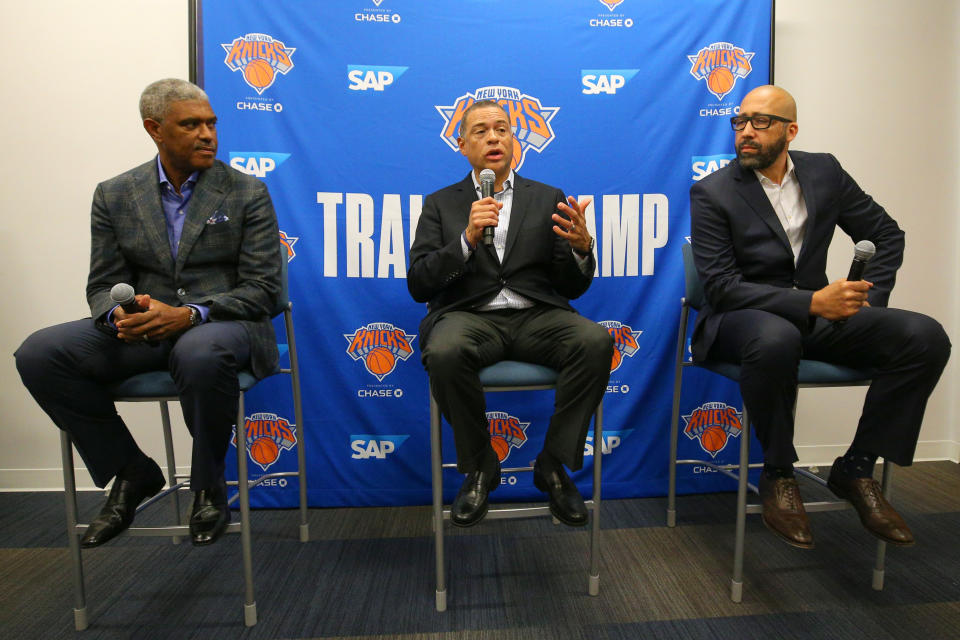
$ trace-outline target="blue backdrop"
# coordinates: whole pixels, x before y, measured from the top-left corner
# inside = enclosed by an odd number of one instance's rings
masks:
[[[524,176],[560,187],[568,194],[594,197],[586,218],[596,242],[597,274],[591,289],[574,304],[582,314],[607,326],[618,345],[604,406],[605,498],[665,494],[673,363],[683,275],[680,246],[689,240],[689,187],[733,158],[733,135],[728,122],[746,91],[769,81],[771,17],[770,0],[471,0],[451,1],[351,0],[324,2],[206,0],[201,5],[199,76],[219,117],[220,159],[268,183],[288,250],[291,293],[303,379],[304,425],[295,425],[286,379],[265,380],[248,397],[244,438],[254,474],[295,468],[296,446],[306,446],[312,506],[422,504],[430,502],[427,377],[420,363],[418,325],[426,310],[410,299],[405,282],[407,259],[424,195],[464,178],[470,166],[457,151],[455,133],[463,109],[476,99],[493,98],[505,106],[515,129],[515,168]],[[742,404],[734,385],[698,371],[686,373],[679,455],[735,462]],[[532,460],[538,453],[552,407],[552,392],[490,394],[487,405],[492,429],[511,467]],[[729,489],[732,483],[700,468],[683,467],[678,480],[681,492]],[[252,494],[257,506],[293,506],[296,502],[296,481],[277,480]],[[497,499],[540,498],[527,475],[506,477]],[[585,468],[573,477],[588,483],[595,441],[589,437]],[[453,471],[445,484],[449,499],[460,485]],[[448,429],[446,459],[455,459]]]

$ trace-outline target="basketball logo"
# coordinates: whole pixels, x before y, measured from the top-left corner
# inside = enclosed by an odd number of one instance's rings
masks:
[[[486,415],[489,429],[491,446],[497,455],[500,462],[504,462],[508,457],[512,448],[519,448],[527,441],[526,430],[530,423],[520,421],[517,417],[501,411],[488,411]]]
[[[619,5],[623,3],[624,0],[598,0],[603,4],[611,11]]]
[[[393,372],[398,362],[407,360],[413,352],[412,343],[416,335],[406,334],[404,330],[390,323],[376,322],[359,327],[351,334],[342,334],[348,342],[347,354],[355,361],[362,361],[366,370],[380,381]]]
[[[698,440],[702,449],[714,457],[725,448],[731,437],[739,437],[742,432],[742,412],[738,412],[735,408],[722,402],[707,402],[692,411],[691,414],[681,416],[685,422],[684,432],[690,440]]]
[[[686,56],[692,65],[689,73],[699,81],[705,79],[708,91],[721,100],[732,91],[738,79],[746,78],[752,70],[750,62],[756,52],[747,52],[742,48],[727,42],[715,42],[699,50],[696,54]]]
[[[507,112],[513,132],[513,153],[511,168],[516,171],[521,167],[529,151],[540,153],[554,140],[555,136],[550,122],[559,110],[559,107],[546,107],[542,105],[539,98],[523,93],[517,88],[502,86],[479,87],[475,92],[465,94],[456,99],[452,105],[436,105],[435,107],[445,121],[440,135],[450,148],[459,153],[458,137],[460,125],[464,111],[477,101],[484,100],[494,100]]]
[[[616,371],[621,365],[625,357],[632,358],[636,352],[638,348],[637,338],[644,332],[640,331],[635,331],[629,326],[615,320],[608,320],[597,323],[607,329],[614,341],[614,350],[611,365],[611,372]]]
[[[292,449],[297,442],[295,433],[296,425],[291,424],[288,420],[274,413],[266,412],[261,412],[245,417],[244,425],[244,443],[250,459],[265,471],[277,461],[282,451]],[[230,443],[237,446],[236,428]]]
[[[258,33],[249,33],[235,39],[230,43],[220,44],[227,53],[224,63],[232,71],[241,71],[245,82],[260,94],[273,85],[278,75],[286,75],[294,66],[291,57],[296,49],[287,47],[284,43],[266,34]]]

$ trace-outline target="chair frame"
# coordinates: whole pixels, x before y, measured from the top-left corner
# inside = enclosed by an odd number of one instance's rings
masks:
[[[433,501],[432,520],[435,542],[436,592],[436,610],[441,612],[447,609],[446,570],[444,550],[444,521],[450,519],[450,509],[443,506],[443,469],[456,468],[456,463],[442,463],[442,418],[439,408],[431,392],[430,400],[431,460]],[[483,392],[535,391],[555,389],[556,372],[542,366],[513,361],[502,361],[480,371]],[[601,503],[602,431],[602,399],[594,414],[594,443],[593,498],[584,502],[592,512],[590,542],[590,566],[588,580],[588,592],[592,597],[599,594],[600,513]],[[544,370],[552,372],[552,380],[529,384],[486,384],[483,379],[488,377],[493,369],[501,365],[530,367],[535,376],[543,378]],[[511,519],[550,515],[549,506],[518,507],[503,505],[490,505],[485,519]],[[531,472],[534,466],[502,468],[500,473]],[[553,518],[554,525],[560,522]]]
[[[748,411],[744,405],[738,464],[719,464],[703,459],[678,459],[679,413],[683,368],[699,367],[736,381],[739,367],[722,363],[695,363],[684,359],[690,308],[697,310],[703,294],[698,281],[690,282],[691,277],[697,277],[692,264],[692,247],[684,245],[683,250],[687,282],[685,295],[681,300],[681,309],[677,340],[671,420],[667,526],[672,528],[676,526],[676,465],[703,465],[737,481],[737,512],[735,532],[734,561],[730,592],[731,601],[738,603],[742,601],[743,581],[743,566],[746,514],[762,513],[762,505],[747,503],[747,490],[759,494],[758,487],[748,481],[749,468],[762,468],[762,463],[749,464],[750,424]],[[806,373],[808,367],[828,364],[809,360],[801,360],[798,389],[813,388],[867,386],[872,382],[868,373],[830,365],[848,378],[841,381],[824,381]],[[872,578],[872,589],[883,590],[885,572],[885,560],[886,542],[877,539],[875,560]],[[845,500],[804,502],[805,511],[812,512],[846,510],[854,507]],[[892,465],[884,462],[882,476],[882,493],[888,500],[892,490]],[[826,488],[827,481],[806,469],[797,467],[795,473]],[[796,402],[792,410],[796,416]]]
[[[239,501],[241,522],[231,522],[226,528],[226,533],[240,533],[245,593],[243,612],[245,627],[254,626],[258,620],[254,596],[250,524],[249,490],[270,479],[285,477],[299,477],[299,538],[301,542],[309,541],[305,446],[299,367],[292,316],[292,303],[287,296],[287,256],[285,247],[281,247],[283,293],[279,313],[283,313],[287,343],[279,345],[281,351],[289,354],[290,368],[278,367],[268,378],[281,373],[290,375],[296,425],[299,432],[297,451],[298,471],[275,472],[262,475],[255,480],[249,480],[247,454],[240,432],[245,418],[244,394],[260,382],[245,370],[239,373],[240,391],[236,426],[237,444],[237,480],[226,483],[238,488],[238,493],[228,500],[228,505]],[[117,394],[114,402],[159,402],[167,467],[168,487],[137,507],[137,514],[168,496],[172,497],[173,514],[176,524],[162,527],[130,527],[119,536],[171,537],[173,544],[179,544],[183,536],[189,535],[189,526],[185,522],[180,508],[179,491],[189,491],[189,474],[178,474],[175,462],[169,404],[179,400],[177,395],[133,396]],[[64,480],[69,557],[73,568],[75,591],[74,621],[76,630],[81,631],[88,627],[82,558],[79,540],[90,524],[78,522],[75,475],[71,437],[61,430],[61,450]],[[141,375],[150,376],[157,372],[149,372]]]

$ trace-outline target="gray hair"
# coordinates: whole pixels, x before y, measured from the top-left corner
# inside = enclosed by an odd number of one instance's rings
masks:
[[[171,103],[188,100],[200,100],[210,102],[207,94],[198,86],[185,80],[173,78],[167,78],[152,83],[145,88],[140,98],[139,107],[141,119],[151,119],[161,123],[169,109]]]
[[[476,101],[467,108],[462,114],[459,127],[459,134],[461,137],[465,135],[467,117],[473,110],[484,107],[494,107],[499,109],[507,115],[509,120],[509,115],[504,107],[494,100],[488,99],[483,99],[485,100]]]

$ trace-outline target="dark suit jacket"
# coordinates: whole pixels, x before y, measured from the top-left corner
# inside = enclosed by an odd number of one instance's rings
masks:
[[[714,340],[724,312],[740,309],[761,309],[781,316],[793,323],[805,335],[813,328],[809,308],[813,292],[829,284],[826,269],[827,251],[837,225],[856,242],[866,239],[876,244],[877,252],[868,264],[863,277],[875,284],[867,297],[872,306],[886,306],[903,255],[904,235],[894,220],[870,196],[863,192],[832,155],[790,151],[808,213],[805,236],[796,265],[786,234],[754,172],[742,168],[736,160],[697,183],[690,189],[692,245],[697,269],[704,287],[707,303],[698,315],[693,338],[693,355],[697,361],[705,359]]]
[[[515,175],[513,203],[502,265],[494,248],[479,244],[465,264],[460,239],[467,225],[471,206],[477,197],[470,174],[464,180],[427,196],[410,253],[410,265],[407,278],[408,289],[415,301],[428,303],[428,314],[420,325],[421,347],[425,345],[431,328],[444,312],[478,307],[491,300],[504,286],[536,302],[572,310],[568,301],[582,295],[591,284],[596,260],[590,256],[586,275],[579,269],[568,241],[554,234],[552,216],[566,196],[559,189]]]
[[[189,303],[210,306],[209,321],[237,320],[245,327],[251,339],[251,368],[258,377],[271,373],[279,358],[270,317],[275,313],[281,286],[281,272],[277,220],[267,188],[260,180],[243,174],[216,160],[212,168],[201,172],[188,205],[176,261],[172,258],[161,201],[156,158],[97,186],[92,204],[91,262],[86,295],[94,320],[100,319],[115,306],[108,292],[117,282],[128,282],[137,290],[174,307]]]

